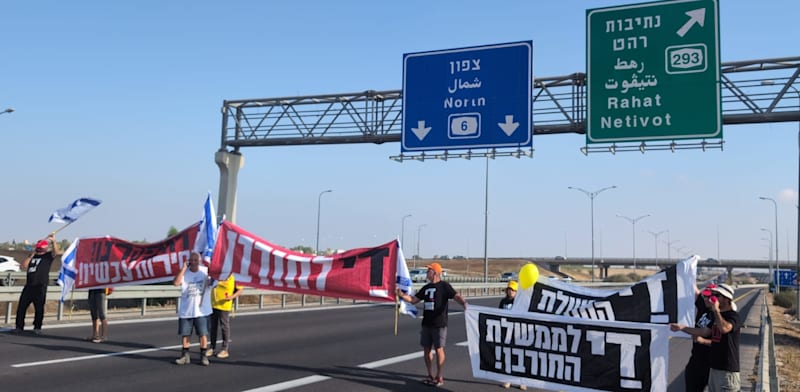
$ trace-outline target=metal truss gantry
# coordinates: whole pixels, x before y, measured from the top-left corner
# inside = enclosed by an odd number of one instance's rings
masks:
[[[222,109],[221,151],[239,152],[242,147],[368,143],[378,144],[401,141],[402,90],[377,91],[369,90],[358,93],[353,93],[257,99],[225,100]],[[800,87],[800,57],[779,58],[721,63],[722,110],[723,124],[729,125],[772,122],[800,121],[800,95],[794,95],[795,86]],[[585,134],[586,118],[586,73],[577,72],[564,76],[536,78],[533,87],[533,135],[541,135],[571,133]],[[612,152],[627,150],[705,148],[709,143],[704,140],[685,143],[675,141],[660,145],[592,145],[583,148],[584,153],[597,151]]]

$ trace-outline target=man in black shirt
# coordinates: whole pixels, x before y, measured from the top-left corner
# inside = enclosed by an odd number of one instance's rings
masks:
[[[709,361],[711,340],[700,336],[692,336],[693,344],[690,358],[685,368],[684,374],[685,386],[687,392],[703,392],[708,383],[709,365]],[[713,294],[710,290],[717,286],[712,283],[707,286],[704,290],[700,291],[695,287],[696,298],[695,303],[695,328],[712,328],[714,319],[711,308],[706,305]]]
[[[429,385],[440,386],[444,384],[442,373],[445,360],[445,354],[444,347],[446,343],[449,299],[453,299],[467,309],[467,302],[455,290],[449,283],[441,280],[442,268],[439,263],[432,263],[426,266],[428,283],[418,290],[414,297],[401,292],[399,288],[396,290],[398,298],[413,304],[424,301],[424,308],[420,341],[424,351],[424,359],[428,374],[423,382]],[[433,362],[434,348],[437,359],[437,372],[434,378],[433,373]]]
[[[34,321],[34,333],[40,335],[44,316],[44,308],[49,280],[49,274],[51,266],[55,258],[61,254],[53,234],[50,234],[46,240],[41,240],[36,243],[34,252],[25,259],[21,265],[21,269],[27,269],[27,279],[19,300],[16,317],[16,327],[15,332],[21,333],[24,329],[25,317],[29,305],[33,303],[35,312]],[[47,250],[51,244],[53,250]]]
[[[698,336],[711,339],[711,343],[709,355],[709,373],[708,386],[710,392],[723,391],[740,391],[739,344],[741,322],[733,300],[734,290],[726,284],[720,284],[716,287],[711,289],[712,295],[706,301],[706,305],[711,311],[713,318],[713,326],[704,328],[692,328],[678,324],[670,324],[671,330],[676,331],[682,331],[693,336]]]

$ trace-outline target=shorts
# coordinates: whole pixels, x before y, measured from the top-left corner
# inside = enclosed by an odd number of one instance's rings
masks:
[[[106,320],[107,307],[106,306],[106,298],[105,289],[94,289],[89,291],[88,296],[88,301],[92,320]]]
[[[732,372],[715,369],[709,369],[709,390],[716,391],[740,391],[741,386],[740,381],[740,372]]]
[[[442,348],[446,345],[447,331],[447,327],[431,327],[423,326],[421,330],[420,337],[420,345],[424,348],[432,347],[437,349]]]
[[[201,316],[203,317],[191,318],[179,318],[179,325],[178,334],[181,336],[191,336],[193,329],[197,336],[209,336],[208,330],[209,324],[208,316]]]

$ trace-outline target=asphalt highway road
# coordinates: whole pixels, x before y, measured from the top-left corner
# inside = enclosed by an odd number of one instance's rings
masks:
[[[89,323],[45,326],[43,335],[0,333],[0,388],[4,391],[144,391],[149,392],[183,390],[200,391],[401,391],[430,391],[436,389],[418,382],[425,373],[421,350],[418,344],[419,321],[400,315],[398,335],[394,336],[394,314],[391,305],[356,305],[237,314],[232,321],[231,356],[226,359],[211,358],[211,366],[199,366],[199,349],[194,338],[190,365],[179,366],[172,363],[181,353],[175,317],[129,321],[110,320],[109,342],[97,344],[82,340],[91,333]],[[437,388],[444,391],[485,391],[503,388],[493,381],[473,378],[469,362],[463,313],[459,304],[451,303],[444,387]],[[682,372],[690,350],[689,339],[671,339],[670,352],[669,391],[683,391]],[[495,307],[499,298],[470,298],[469,303]],[[741,301],[740,310],[747,312],[753,301]]]

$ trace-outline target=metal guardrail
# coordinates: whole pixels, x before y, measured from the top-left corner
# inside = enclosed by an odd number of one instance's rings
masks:
[[[180,288],[170,285],[141,285],[139,286],[123,286],[115,288],[108,300],[117,300],[126,299],[139,300],[140,315],[144,317],[147,313],[147,299],[175,299],[175,308],[177,312],[177,301],[180,296]],[[257,309],[265,308],[268,297],[273,297],[272,303],[280,303],[279,308],[285,308],[291,305],[293,300],[297,301],[297,306],[306,306],[308,297],[319,297],[319,305],[334,304],[334,302],[326,302],[326,297],[258,289],[247,288],[241,297],[258,296]],[[507,283],[452,283],[454,288],[467,297],[490,296],[502,295]],[[18,301],[23,286],[12,286],[10,287],[0,287],[0,301],[7,304],[5,315],[5,324],[11,323],[13,304]],[[83,290],[74,290],[65,302],[87,300],[89,291]],[[48,301],[59,301],[61,294],[61,286],[48,286]],[[64,320],[65,303],[58,302],[56,321]],[[341,298],[329,298],[337,304],[342,304]],[[109,315],[115,313],[116,309],[108,308]],[[234,306],[240,306],[238,297]],[[423,284],[415,284],[416,289]],[[358,303],[354,299],[351,303]],[[361,304],[367,301],[360,301]]]
[[[768,308],[767,297],[764,296],[761,313],[761,326],[760,335],[761,339],[758,362],[758,371],[755,391],[763,391],[780,392],[780,386],[778,379],[777,367],[775,361],[775,346],[773,328],[770,314]]]

